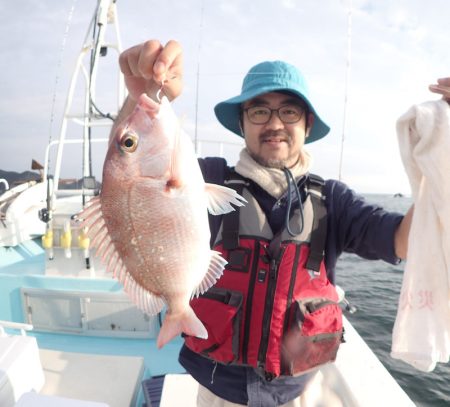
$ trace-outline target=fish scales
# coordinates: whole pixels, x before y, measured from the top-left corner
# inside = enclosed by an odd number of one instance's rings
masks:
[[[158,188],[143,188],[143,184],[137,184],[135,189],[141,189],[130,196],[130,206],[134,208],[134,201],[140,201],[147,200],[150,208],[155,208],[150,213],[134,211],[130,214],[135,231],[139,231],[144,238],[139,240],[140,254],[144,259],[146,266],[146,271],[140,284],[145,287],[149,287],[155,292],[159,293],[163,292],[166,297],[173,295],[179,295],[180,291],[186,291],[186,286],[192,286],[199,283],[202,277],[201,270],[205,270],[209,262],[204,253],[205,241],[207,245],[209,235],[204,228],[202,229],[192,214],[196,208],[188,199],[193,195],[186,192],[176,197],[169,196]],[[148,221],[152,226],[148,229],[142,226]],[[166,278],[158,278],[163,273]]]

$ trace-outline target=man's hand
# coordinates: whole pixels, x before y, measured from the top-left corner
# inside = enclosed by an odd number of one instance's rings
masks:
[[[409,234],[411,226],[414,210],[414,205],[412,205],[397,228],[394,237],[395,253],[397,257],[404,261],[407,257]]]
[[[183,69],[182,62],[182,49],[178,42],[171,40],[164,46],[157,40],[150,40],[130,48],[121,53],[119,60],[120,68],[125,77],[125,81],[129,94],[129,98],[132,102],[136,102],[139,96],[145,92],[149,96],[156,100],[156,95],[158,91],[163,83],[162,93],[167,96],[169,100],[173,100],[181,93]]]
[[[437,93],[442,95],[443,99],[450,103],[450,77],[446,77],[446,78],[439,79],[437,80],[437,84],[434,84],[429,86],[429,90],[434,93]]]

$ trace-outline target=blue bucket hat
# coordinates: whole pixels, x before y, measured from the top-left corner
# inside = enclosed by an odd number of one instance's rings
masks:
[[[288,92],[297,96],[303,100],[308,106],[309,110],[314,114],[315,118],[313,126],[305,143],[310,143],[320,139],[326,135],[330,129],[321,119],[314,108],[309,99],[306,81],[300,71],[294,66],[282,61],[266,61],[253,66],[243,80],[241,94],[216,105],[214,109],[217,118],[222,125],[234,133],[242,137],[239,122],[242,103],[259,95],[271,92],[281,91]]]

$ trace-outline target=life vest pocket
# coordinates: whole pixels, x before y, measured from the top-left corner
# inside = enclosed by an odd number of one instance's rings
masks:
[[[298,300],[293,304],[294,308],[288,331],[283,341],[282,350],[282,358],[289,374],[293,375],[305,372],[321,365],[335,360],[339,346],[343,339],[342,311],[339,305],[335,302],[331,300],[323,298],[310,298],[306,299]]]
[[[191,336],[185,336],[185,342],[187,347],[194,351],[212,359],[224,363],[232,363],[238,359],[241,316],[241,312],[243,297],[241,292],[215,287],[211,287],[208,291],[198,297],[191,300],[190,304],[198,318],[201,320],[208,332],[208,339],[203,339]]]

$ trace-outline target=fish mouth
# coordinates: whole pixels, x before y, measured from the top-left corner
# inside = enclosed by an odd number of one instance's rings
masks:
[[[144,93],[139,96],[137,103],[137,106],[149,115],[150,118],[153,119],[156,117],[160,110],[160,104],[156,102],[145,94],[146,93]]]

